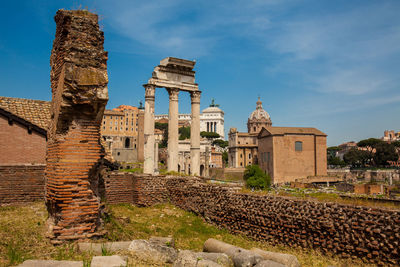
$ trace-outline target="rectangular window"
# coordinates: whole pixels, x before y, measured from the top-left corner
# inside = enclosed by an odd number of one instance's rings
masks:
[[[268,152],[267,155],[267,162],[271,161],[270,160],[270,152]]]
[[[249,159],[251,159],[251,154],[249,154]]]
[[[302,142],[300,141],[296,141],[295,144],[295,151],[302,151]]]

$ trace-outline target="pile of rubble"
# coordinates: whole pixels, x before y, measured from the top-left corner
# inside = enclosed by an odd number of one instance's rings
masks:
[[[130,264],[130,260],[134,259],[148,266],[161,266],[170,265],[176,267],[204,266],[213,267],[248,267],[252,266],[257,267],[297,267],[301,266],[296,257],[292,255],[266,251],[256,248],[248,250],[238,247],[210,238],[204,243],[203,252],[198,252],[187,250],[180,250],[175,248],[174,239],[169,237],[153,237],[148,240],[138,240],[118,242],[100,243],[78,243],[79,250],[83,252],[89,252],[95,255],[102,254],[112,254],[116,253],[121,255],[103,256],[95,256],[92,260],[90,267],[113,267],[126,266]],[[18,266],[23,267],[42,266],[49,267],[83,267],[83,262],[75,261],[57,261],[29,260]]]

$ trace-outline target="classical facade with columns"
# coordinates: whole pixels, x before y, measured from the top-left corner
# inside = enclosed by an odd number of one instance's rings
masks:
[[[202,113],[200,113],[200,131],[211,132],[215,132],[219,134],[221,139],[225,140],[224,127],[224,113],[221,109],[218,104],[214,104],[214,98],[211,103],[207,108],[203,109]],[[189,126],[191,123],[191,114],[182,114],[182,113],[178,115],[179,127],[184,126]],[[159,114],[155,116],[155,122],[164,122],[168,120],[169,114]]]
[[[155,88],[164,88],[169,92],[168,137],[168,171],[178,171],[178,139],[179,135],[178,130],[178,98],[181,91],[189,92],[191,97],[191,120],[190,156],[191,166],[190,171],[192,175],[200,175],[200,101],[201,91],[199,91],[198,86],[195,82],[195,72],[193,69],[196,61],[192,61],[170,57],[168,57],[160,61],[160,65],[156,66],[151,77],[145,85],[145,104],[144,127],[144,165],[143,172],[149,174],[153,174],[157,172],[156,151],[156,145],[154,135],[154,112]]]

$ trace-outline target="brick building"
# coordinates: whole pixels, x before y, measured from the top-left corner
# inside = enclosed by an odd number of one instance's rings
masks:
[[[35,164],[39,163],[44,164],[46,161],[46,139],[48,123],[50,119],[50,103],[46,101],[6,97],[0,97],[0,164]]]
[[[102,137],[106,142],[107,147],[112,153],[113,158],[117,161],[124,162],[138,162],[138,143],[139,121],[139,108],[126,105],[121,105],[111,110],[105,110],[101,128],[101,133]]]
[[[322,176],[327,175],[326,134],[314,128],[292,127],[268,127],[262,129],[258,136],[258,144],[259,166],[267,173],[271,176],[273,183],[282,183],[289,182],[304,178],[315,176]]]
[[[0,154],[0,164],[41,163],[46,163],[46,139],[48,126],[50,119],[50,102],[46,101],[6,97],[0,97],[0,149],[3,153]],[[122,105],[112,110],[105,110],[101,126],[101,135],[107,147],[113,156],[114,160],[125,162],[133,162],[140,161],[140,155],[141,148],[139,144],[140,124],[140,119],[141,108],[126,105]]]

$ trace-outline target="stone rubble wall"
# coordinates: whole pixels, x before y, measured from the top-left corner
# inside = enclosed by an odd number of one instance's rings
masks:
[[[48,229],[48,234],[53,243],[60,243],[67,240],[82,239],[97,235],[101,225],[100,210],[99,180],[102,172],[101,160],[105,155],[100,139],[100,126],[106,104],[108,100],[107,52],[103,48],[104,36],[98,25],[98,16],[84,10],[69,11],[60,9],[55,16],[57,27],[50,60],[52,96],[51,119],[48,131],[46,178],[46,204],[49,212]]]
[[[336,169],[328,169],[328,176],[336,176],[351,181],[356,181],[361,179],[367,182],[375,181],[378,182],[389,182],[391,179],[393,183],[400,182],[400,170],[356,170]]]
[[[273,244],[284,244],[288,246],[317,249],[325,253],[331,253],[344,257],[362,258],[369,262],[384,265],[400,265],[400,252],[399,248],[400,236],[400,211],[396,211],[374,208],[361,207],[332,203],[323,203],[284,197],[249,194],[240,193],[230,187],[206,183],[202,180],[197,178],[179,177],[149,176],[129,174],[133,180],[134,192],[133,204],[141,206],[149,206],[158,203],[169,202],[185,210],[193,212],[201,216],[210,222],[223,227],[236,234],[243,234],[258,240],[268,241]]]
[[[45,165],[43,164],[34,165],[28,164],[26,165],[0,165],[0,205],[9,204],[19,204],[28,202],[44,200],[44,193],[45,181],[44,177]]]

